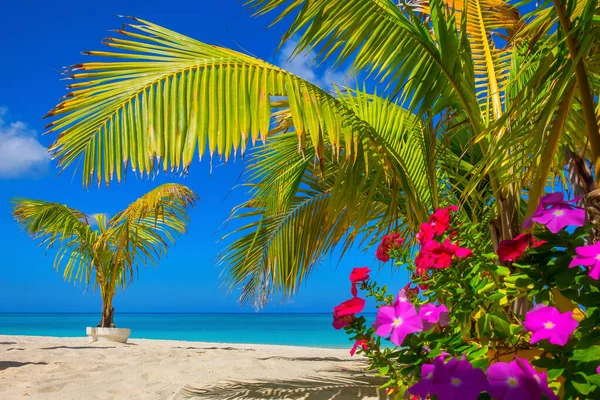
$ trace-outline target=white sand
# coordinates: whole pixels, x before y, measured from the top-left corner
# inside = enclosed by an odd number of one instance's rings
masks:
[[[242,345],[177,341],[132,339],[130,344],[103,342],[89,343],[88,338],[67,338],[0,335],[0,400],[24,399],[182,399],[186,398],[215,399],[368,399],[385,398],[383,391],[376,388],[381,381],[364,372],[366,364],[360,356],[350,357],[348,350],[266,345]]]

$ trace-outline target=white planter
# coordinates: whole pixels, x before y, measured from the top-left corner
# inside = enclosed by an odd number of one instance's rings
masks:
[[[86,334],[91,338],[91,342],[100,341],[111,341],[115,342],[126,343],[131,333],[131,329],[123,328],[114,328],[92,327],[86,327]]]

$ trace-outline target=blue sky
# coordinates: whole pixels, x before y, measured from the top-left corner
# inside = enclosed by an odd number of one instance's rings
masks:
[[[86,212],[114,214],[148,190],[163,182],[182,182],[200,194],[201,201],[193,213],[189,233],[178,241],[157,269],[141,270],[139,279],[123,293],[116,295],[115,304],[116,312],[254,312],[250,307],[239,308],[236,292],[227,294],[219,279],[220,270],[214,259],[224,243],[216,243],[223,232],[218,230],[232,207],[244,200],[244,189],[232,190],[243,169],[243,162],[221,166],[217,159],[211,175],[208,162],[194,163],[188,177],[162,176],[154,181],[134,179],[132,174],[124,184],[86,191],[81,187],[79,174],[74,177],[72,168],[57,177],[56,165],[49,159],[44,149],[55,138],[51,135],[42,137],[44,122],[41,118],[65,92],[65,84],[58,72],[61,67],[86,60],[81,51],[101,48],[99,41],[124,22],[115,14],[132,15],[155,22],[202,41],[248,51],[262,58],[283,66],[291,47],[284,47],[278,56],[275,52],[283,27],[267,28],[271,17],[254,18],[236,0],[206,1],[181,1],[171,4],[155,0],[80,2],[75,7],[72,3],[7,0],[0,15],[0,53],[2,57],[0,64],[0,161],[0,264],[0,312],[94,312],[100,309],[99,296],[80,285],[66,283],[52,267],[53,253],[47,254],[18,229],[11,217],[9,200],[14,196],[36,198],[61,202]],[[337,255],[321,264],[296,297],[285,303],[276,298],[265,312],[329,312],[333,306],[349,297],[348,273],[353,267],[369,265],[376,270],[381,266],[374,259],[374,248],[365,253],[354,249],[337,265]],[[312,70],[307,59],[299,58],[285,66],[291,71],[325,87],[345,79],[344,71],[334,71],[325,66]],[[406,273],[392,273],[387,264],[375,276],[398,289],[406,283]]]

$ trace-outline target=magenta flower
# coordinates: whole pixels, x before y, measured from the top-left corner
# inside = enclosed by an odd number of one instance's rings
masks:
[[[525,329],[533,332],[530,343],[534,344],[541,340],[547,339],[551,344],[563,346],[566,344],[571,334],[577,327],[578,323],[572,316],[572,312],[561,313],[555,308],[540,304],[526,314],[524,324]]]
[[[533,221],[546,226],[552,233],[557,233],[566,226],[583,226],[585,222],[585,210],[570,203],[577,200],[564,201],[564,195],[560,192],[545,195],[541,198],[538,208],[531,217],[527,218],[523,223],[523,228],[531,228]]]
[[[421,399],[427,398],[427,396],[434,395],[435,389],[433,382],[433,373],[435,368],[435,364],[423,364],[421,367],[421,381],[412,386],[407,390],[407,394],[411,395],[416,396]],[[443,359],[435,359],[434,363],[443,365]]]
[[[488,389],[488,393],[494,400],[527,400],[542,399],[542,395],[546,396],[549,400],[559,399],[548,386],[546,375],[537,373],[527,360],[521,359],[515,356],[515,360],[509,363],[499,362],[495,363],[488,367],[487,372],[489,385]]]
[[[476,400],[482,392],[486,391],[488,384],[484,373],[481,369],[475,368],[464,357],[461,359],[453,358],[444,364],[443,359],[439,357],[434,360],[434,364],[426,364],[422,366],[422,380],[415,385],[408,389],[408,393],[414,395],[424,398],[428,395],[436,395],[438,400],[467,400],[471,399]]]
[[[377,313],[376,320],[373,326],[376,328],[376,334],[383,337],[391,336],[390,340],[398,346],[402,345],[405,338],[408,334],[422,331],[423,327],[421,318],[419,317],[415,308],[412,304],[408,302],[398,301],[395,306],[384,306],[380,307]]]
[[[590,267],[588,274],[591,277],[596,280],[598,280],[600,276],[600,242],[598,243],[586,246],[578,247],[575,249],[577,254],[573,259],[569,265],[570,268],[577,266],[581,266]]]
[[[515,360],[524,372],[526,376],[530,376],[535,379],[543,395],[549,400],[558,399],[553,390],[549,388],[547,378],[547,374],[544,372],[540,372],[538,373],[528,361],[527,359],[522,359],[518,357],[515,357]]]
[[[433,328],[438,322],[442,328],[449,324],[448,315],[449,310],[444,304],[438,306],[428,303],[420,307],[419,314],[423,321],[423,330],[427,331]]]

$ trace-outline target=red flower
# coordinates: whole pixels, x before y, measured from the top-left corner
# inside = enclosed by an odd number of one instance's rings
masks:
[[[421,223],[421,231],[416,236],[420,244],[423,245],[435,238],[443,234],[449,229],[451,216],[450,211],[456,212],[459,208],[456,206],[450,206],[445,208],[438,208],[430,217],[429,222]],[[454,231],[449,233],[453,235]]]
[[[350,324],[354,319],[354,314],[361,312],[364,308],[365,304],[365,300],[355,297],[342,303],[334,308],[333,315],[333,327],[338,330]]]
[[[435,235],[436,236],[430,223],[426,222],[421,224],[421,232],[417,233],[416,237],[421,245],[423,245],[428,242],[434,239]]]
[[[497,251],[500,262],[513,262],[520,258],[529,246],[535,248],[547,243],[546,241],[537,239],[529,234],[525,234],[523,233],[510,240],[504,240],[500,242]]]
[[[448,239],[446,239],[444,243],[444,246],[448,252],[450,252],[455,256],[461,258],[465,258],[471,256],[473,253],[471,249],[467,248],[460,247],[457,245],[453,243]]]
[[[360,298],[355,297],[342,303],[334,308],[334,313],[341,317],[355,314],[361,312],[364,308],[365,304],[365,300]]]
[[[446,232],[450,225],[450,213],[448,208],[439,208],[431,215],[430,219],[430,223],[433,233],[437,236],[441,235]]]
[[[473,254],[469,248],[463,248],[453,243],[448,239],[446,239],[443,244],[433,240],[431,240],[425,244],[415,259],[415,263],[418,271],[422,271],[431,268],[443,269],[444,268],[449,268],[452,263],[454,257],[465,258]]]
[[[404,239],[400,237],[399,233],[392,233],[394,234],[385,235],[382,240],[377,249],[376,254],[376,258],[382,262],[386,262],[390,260],[389,253],[390,250],[400,248],[403,243],[404,243]]]
[[[497,251],[498,256],[500,261],[505,262],[511,262],[517,260],[526,250],[529,245],[531,238],[531,234],[521,234],[511,240],[504,240],[500,242]]]
[[[379,247],[376,251],[376,257],[379,261],[386,262],[390,260],[389,254],[382,249],[380,248]]]
[[[363,350],[367,350],[369,347],[369,343],[368,341],[363,339],[364,340],[356,340],[351,350],[350,349],[350,354],[352,357],[355,353],[358,347],[361,346]]]
[[[335,329],[338,330],[342,329],[342,328],[351,324],[355,318],[352,314],[352,316],[340,317],[334,313],[333,314],[333,320],[332,324]]]
[[[350,275],[350,280],[352,283],[351,290],[351,294],[356,298],[358,291],[356,286],[358,282],[363,282],[369,279],[369,273],[372,271],[367,267],[363,267],[361,268],[354,268]]]
[[[371,271],[369,267],[361,267],[359,268],[354,268],[351,273],[350,276],[350,280],[353,284],[354,283],[365,281],[369,279],[369,274]]]

